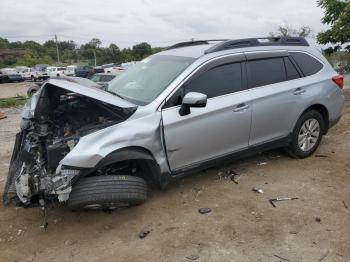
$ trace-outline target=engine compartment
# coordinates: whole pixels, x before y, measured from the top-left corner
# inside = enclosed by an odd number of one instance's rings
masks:
[[[74,174],[59,174],[57,170],[59,163],[74,147],[78,143],[80,138],[86,135],[96,131],[121,122],[130,117],[135,110],[131,109],[120,108],[95,99],[54,86],[49,85],[42,89],[34,113],[34,118],[28,119],[23,119],[21,133],[18,135],[11,163],[7,186],[4,193],[16,191],[17,196],[24,205],[28,205],[32,203],[34,198],[38,199],[51,196],[56,199],[60,192],[64,192],[71,186],[70,182]]]

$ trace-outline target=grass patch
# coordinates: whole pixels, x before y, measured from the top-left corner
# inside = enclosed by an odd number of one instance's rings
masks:
[[[16,97],[4,98],[0,98],[0,108],[4,108],[13,107],[23,106],[26,102],[27,101],[27,97],[25,96],[18,96]]]

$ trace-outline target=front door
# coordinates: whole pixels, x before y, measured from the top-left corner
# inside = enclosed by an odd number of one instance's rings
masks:
[[[185,83],[169,100],[166,105],[162,110],[162,115],[165,143],[169,163],[172,171],[180,171],[197,166],[205,162],[231,153],[248,147],[249,134],[251,122],[251,100],[249,95],[249,91],[245,89],[245,85],[244,62],[237,62],[228,64],[208,66],[208,68]],[[206,107],[202,108],[191,108],[190,114],[184,116],[180,116],[179,111],[182,96],[189,92],[199,92],[207,95],[208,98]],[[174,104],[168,103],[172,101]]]

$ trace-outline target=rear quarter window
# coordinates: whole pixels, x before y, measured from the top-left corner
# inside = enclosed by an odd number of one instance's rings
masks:
[[[290,55],[292,58],[296,63],[305,76],[309,76],[315,74],[320,71],[323,67],[323,64],[313,57],[307,54],[299,52],[290,52]]]

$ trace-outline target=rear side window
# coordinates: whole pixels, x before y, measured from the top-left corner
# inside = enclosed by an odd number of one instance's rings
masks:
[[[309,76],[314,74],[318,72],[323,68],[323,64],[311,56],[304,53],[298,52],[290,52],[290,56],[292,57],[299,67],[305,76]]]
[[[270,58],[268,59],[257,60],[249,61],[248,65],[250,77],[250,88],[272,84],[285,81],[287,80],[286,72],[284,63],[283,58]]]
[[[286,68],[287,80],[290,80],[300,78],[300,75],[297,70],[293,64],[290,60],[290,59],[286,57],[285,59],[284,57],[285,66]]]
[[[236,92],[242,90],[242,72],[240,63],[233,63],[220,66],[210,69],[184,85],[185,93],[192,92],[199,92],[207,95],[208,98],[224,95]]]

